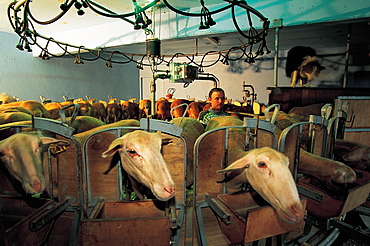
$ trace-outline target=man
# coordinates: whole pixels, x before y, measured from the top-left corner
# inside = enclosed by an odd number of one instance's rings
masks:
[[[208,100],[210,103],[210,108],[206,110],[201,112],[199,115],[198,120],[205,126],[208,124],[209,120],[215,117],[222,116],[230,116],[230,114],[225,112],[225,106],[224,108],[225,102],[225,93],[223,89],[219,88],[214,88],[210,90]]]

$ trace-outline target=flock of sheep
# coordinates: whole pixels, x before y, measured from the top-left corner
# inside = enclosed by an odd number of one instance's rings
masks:
[[[40,102],[33,100],[21,101],[5,92],[0,94],[0,99],[1,105],[6,106],[8,109],[2,108],[2,112],[10,112],[10,106],[14,111],[18,110],[22,113],[31,113],[37,117],[43,117],[53,119],[57,119],[60,117],[59,113],[61,108],[74,104],[79,104],[79,109],[77,113],[80,116],[89,116],[94,117],[107,124],[119,121],[125,119],[135,119],[139,120],[146,117],[151,114],[151,99],[145,99],[138,101],[134,98],[127,100],[121,100],[108,96],[108,101],[91,99],[86,95],[86,99],[80,98],[74,99],[70,99],[63,97],[64,101],[58,102],[52,101],[40,95]],[[205,101],[196,101],[192,99],[160,98],[155,103],[155,113],[152,118],[171,121],[174,118],[183,116],[197,119],[200,112],[209,108],[209,104]],[[252,106],[244,106],[232,104],[227,104],[227,110],[237,112],[252,113]],[[70,107],[65,110],[66,117],[72,116],[74,108]],[[20,120],[26,118],[19,114]],[[25,108],[31,110],[31,112],[24,109]]]
[[[288,166],[288,160],[285,155],[269,147],[264,147],[253,150],[245,150],[245,131],[233,130],[231,134],[230,152],[228,156],[228,167],[219,173],[229,173],[227,182],[234,187],[240,186],[244,183],[250,183],[253,188],[276,209],[278,215],[283,221],[294,223],[301,220],[304,214],[295,183]],[[37,101],[20,101],[12,102],[13,98],[3,93],[1,97],[2,103],[0,107],[0,124],[5,125],[12,123],[26,122],[31,125],[32,117],[42,117],[56,120],[60,118],[60,111],[64,106],[65,117],[72,117],[75,107],[67,106],[78,104],[78,115],[71,126],[76,129],[76,134],[111,124],[129,119],[134,120],[132,125],[139,126],[138,120],[149,115],[150,109],[150,103],[144,100],[137,104],[133,100],[117,102],[114,98],[106,103],[101,101],[97,102],[93,100],[67,100],[63,102]],[[161,156],[161,138],[155,133],[148,135],[143,131],[134,131],[114,140],[102,155],[106,157],[111,156],[116,152],[120,154],[124,168],[134,180],[138,181],[148,187],[158,200],[168,200],[175,195],[174,184]],[[335,190],[356,181],[356,174],[352,168],[359,168],[365,171],[369,171],[370,165],[370,148],[356,143],[337,140],[334,149],[336,160],[314,155],[305,149],[304,144],[300,149],[298,173],[305,175],[310,175],[321,182],[328,190]],[[219,127],[243,125],[243,121],[234,116],[226,116],[213,118],[206,129],[196,120],[198,113],[208,105],[204,102],[193,102],[181,99],[171,101],[165,99],[156,101],[156,119],[172,121],[184,129],[182,135],[187,142],[187,156],[188,174],[192,175],[194,159],[198,156],[192,156],[195,141],[203,133]],[[23,188],[28,194],[41,193],[45,187],[45,180],[40,174],[41,158],[34,159],[34,169],[27,175],[21,171],[10,168],[13,161],[30,161],[23,158],[25,152],[36,149],[36,153],[29,153],[28,156],[39,156],[41,144],[57,143],[62,146],[66,146],[65,141],[44,137],[36,137],[17,133],[21,138],[15,140],[15,135],[0,141],[1,160],[8,168],[10,174],[23,184]],[[275,123],[277,127],[275,132],[278,137],[285,128],[297,122],[307,121],[306,117],[310,114],[320,114],[320,104],[313,107],[299,108],[287,113],[280,111]],[[160,168],[163,172],[163,176],[157,175],[162,172],[150,168],[147,174],[136,170],[150,159],[154,163],[161,163]],[[230,105],[230,111],[251,113],[251,109],[238,107]],[[187,177],[187,185],[191,185],[194,177]],[[184,105],[188,108],[188,112],[184,111]],[[185,116],[184,120],[180,120],[181,116]]]

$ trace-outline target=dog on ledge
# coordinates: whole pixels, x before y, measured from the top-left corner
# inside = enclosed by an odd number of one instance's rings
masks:
[[[311,86],[311,81],[320,74],[321,71],[325,69],[325,67],[321,66],[316,56],[316,52],[313,48],[309,47],[301,46],[296,46],[289,50],[288,52],[285,70],[286,70],[286,76],[291,78],[291,82],[290,86],[295,88],[296,83],[299,81],[301,87]]]

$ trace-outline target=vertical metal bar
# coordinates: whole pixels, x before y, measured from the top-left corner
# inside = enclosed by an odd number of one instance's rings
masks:
[[[275,52],[274,59],[274,86],[277,87],[278,85],[278,60],[279,54],[278,56],[279,48],[279,27],[276,27],[275,30],[275,43],[274,48]]]
[[[50,182],[49,187],[50,191],[49,194],[50,198],[54,198],[53,185],[54,181],[53,183],[53,176],[52,178],[53,172],[52,167],[53,169],[52,162],[52,156],[49,148],[47,152],[48,158],[48,168],[49,184]]]
[[[79,225],[81,217],[81,212],[79,208],[75,208],[73,209],[74,215],[72,225],[70,238],[69,243],[70,246],[77,246],[79,230]]]
[[[153,117],[155,114],[155,101],[156,86],[155,81],[156,83],[156,77],[154,76],[151,81],[150,87],[151,91],[151,116]],[[153,57],[153,61],[154,63],[154,59]],[[154,69],[154,66],[153,67]]]
[[[207,246],[206,236],[205,231],[203,218],[202,213],[202,206],[203,205],[199,204],[198,205],[196,208],[196,213],[199,230],[199,235],[201,246]]]
[[[348,75],[349,57],[350,50],[351,38],[351,24],[352,23],[348,24],[347,42],[346,50],[345,61],[345,68],[343,82],[343,88],[346,88],[347,86]]]
[[[222,169],[226,168],[228,165],[228,161],[229,155],[228,157],[229,145],[229,128],[228,128],[226,129],[225,130],[225,134],[224,151],[224,159]],[[223,182],[222,187],[222,193],[227,193],[227,186],[226,182]]]

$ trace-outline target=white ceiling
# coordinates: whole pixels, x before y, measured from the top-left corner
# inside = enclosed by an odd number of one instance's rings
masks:
[[[299,45],[308,46],[313,46],[318,50],[330,47],[346,47],[348,30],[351,28],[351,46],[358,50],[364,49],[370,52],[370,44],[369,40],[370,29],[369,20],[356,20],[343,22],[320,24],[291,27],[284,27],[279,30],[279,41],[280,49],[284,50],[288,50],[292,47]],[[232,47],[241,45],[245,43],[245,39],[238,33],[226,34],[211,35],[220,39],[221,46],[217,45],[212,42],[206,37],[199,37],[197,41],[195,38],[162,41],[161,54],[173,54],[179,52],[196,53],[194,52],[204,53],[211,50],[226,50]],[[91,26],[101,24],[112,20],[108,18],[100,16],[90,11],[86,10],[86,14],[82,17],[78,16],[73,10],[66,13],[73,17],[70,22],[61,21],[38,29],[40,34],[47,33],[56,33],[68,30],[81,28],[80,25]],[[35,16],[42,16],[46,20],[55,16],[60,12],[59,9],[60,4],[66,2],[63,0],[39,0],[31,2],[31,9]],[[9,23],[6,11],[8,5],[13,0],[0,0],[0,31],[5,32],[14,33]],[[132,0],[122,0],[122,6],[111,5],[109,0],[99,0],[99,3],[111,9],[120,13],[132,12]],[[145,54],[145,44],[138,44],[114,48],[119,51],[140,54]],[[267,41],[268,48],[272,51],[274,50],[275,29],[270,29]],[[179,0],[177,6],[187,6],[196,0]],[[83,22],[79,18],[83,18]],[[217,0],[211,0],[217,2]]]

